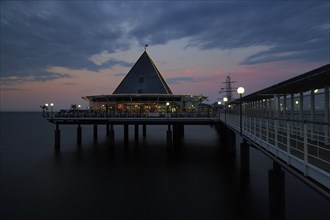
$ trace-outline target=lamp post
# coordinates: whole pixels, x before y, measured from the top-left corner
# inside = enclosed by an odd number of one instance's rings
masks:
[[[246,90],[242,87],[239,87],[237,90],[237,92],[240,96],[240,133],[242,136],[242,95],[245,91]]]
[[[221,101],[218,101],[218,115],[220,121],[220,109]]]
[[[47,102],[46,104],[44,104],[41,106],[40,106],[42,110],[42,116],[45,117],[47,112],[48,106]]]
[[[226,104],[226,103],[228,100],[228,98],[226,97],[224,97],[223,100],[225,104],[225,125],[226,123],[226,109],[227,111],[226,107],[227,109]]]
[[[48,118],[48,108],[49,104],[47,103],[43,106],[45,106],[46,111],[46,115]]]
[[[53,117],[53,109],[54,103],[50,103],[51,109],[51,117]]]
[[[168,102],[166,102],[167,113],[167,117],[169,117],[169,107],[170,103]]]

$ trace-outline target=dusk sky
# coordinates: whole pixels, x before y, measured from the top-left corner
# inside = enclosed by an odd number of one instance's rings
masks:
[[[80,97],[90,95],[112,94],[116,87],[143,52],[145,43],[149,45],[147,51],[172,90],[176,94],[202,94],[209,97],[209,103],[215,102],[225,94],[218,94],[228,73],[236,82],[235,87],[243,86],[248,94],[329,63],[330,1],[326,0],[244,1],[114,1],[87,1],[1,1],[1,73],[1,111],[40,111],[40,105],[53,102],[56,110],[69,108],[71,104],[87,105]]]

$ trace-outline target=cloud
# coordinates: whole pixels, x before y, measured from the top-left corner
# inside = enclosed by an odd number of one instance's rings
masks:
[[[119,21],[117,16],[120,12],[110,5],[106,8],[101,4],[95,4],[85,1],[80,2],[48,1],[27,2],[21,1],[17,2],[1,1],[1,76],[5,77],[13,75],[24,76],[28,76],[37,71],[41,72],[46,69],[52,66],[59,66],[68,67],[72,69],[85,69],[97,71],[99,69],[118,64],[128,65],[122,62],[107,62],[102,65],[98,65],[88,59],[91,55],[96,54],[106,49],[111,52],[119,48],[122,50],[128,49],[129,42],[124,40],[123,37],[125,30]]]
[[[58,66],[78,70],[85,69],[96,72],[100,70],[118,65],[129,67],[131,63],[122,59],[116,59],[116,54],[127,52],[137,42],[142,46],[147,43],[153,45],[163,45],[171,41],[185,38],[189,39],[187,44],[181,47],[193,47],[202,50],[230,50],[234,49],[261,46],[267,49],[253,53],[241,60],[242,65],[271,62],[284,60],[309,61],[324,61],[329,62],[329,1],[323,1],[226,1],[182,1],[176,2],[102,1],[1,1],[1,47],[0,72],[2,77],[11,83],[45,79],[52,80],[46,70],[54,66]],[[54,75],[54,80],[58,77],[69,77],[66,75]],[[14,81],[7,77],[18,77]]]
[[[118,60],[119,55],[118,52],[112,53],[110,53],[106,50],[100,53],[92,55],[87,59],[89,60],[98,66],[103,68],[105,65],[106,64],[109,66],[113,66],[117,65],[127,67],[131,67],[133,64],[130,62],[126,62],[122,60]]]
[[[192,77],[187,77],[181,76],[183,77],[175,77],[166,79],[166,82],[169,84],[177,84],[191,82],[195,82],[195,79]]]
[[[117,73],[112,75],[116,76],[120,76],[118,77],[126,76],[126,73]]]
[[[148,9],[148,17],[141,17],[146,19],[140,22],[133,30],[133,35],[145,41],[149,41],[155,44],[163,44],[171,40],[189,37],[190,41],[187,47],[197,47],[204,50],[213,49],[226,49],[244,48],[254,46],[264,46],[270,49],[249,56],[242,60],[241,64],[247,64],[264,63],[282,60],[321,61],[329,61],[329,19],[328,15],[329,11],[329,2],[323,1],[317,1],[317,3],[310,1],[269,1],[265,2],[257,1],[235,2],[215,2],[206,3],[196,2],[181,2],[174,5],[170,4],[162,5],[162,10],[154,10]]]
[[[77,83],[73,83],[67,82],[68,83],[64,83],[64,85],[69,86],[73,86],[77,85]]]
[[[329,19],[328,15],[330,3],[325,1],[311,2],[306,1],[302,2],[292,1],[294,2],[274,1],[263,2],[257,1],[250,1],[237,3],[223,2],[211,2],[207,4],[201,4],[197,2],[191,2],[188,7],[185,2],[179,7],[172,9],[171,6],[164,6],[163,10],[159,11],[156,10],[155,14],[149,16],[158,18],[157,22],[153,19],[151,24],[147,22],[142,22],[140,27],[136,27],[136,34],[145,39],[158,43],[163,43],[170,39],[177,38],[190,37],[190,43],[186,46],[191,47],[197,47],[201,49],[226,49],[243,48],[253,46],[265,46],[270,49],[249,56],[242,60],[241,64],[248,64],[263,63],[284,60],[318,61],[320,60],[329,62]],[[151,33],[146,30],[153,30]]]
[[[4,77],[0,77],[1,84],[4,85],[15,85],[27,82],[43,82],[57,79],[64,78],[72,78],[72,76],[68,74],[56,73],[46,73],[48,74],[38,75],[19,76],[12,76]]]

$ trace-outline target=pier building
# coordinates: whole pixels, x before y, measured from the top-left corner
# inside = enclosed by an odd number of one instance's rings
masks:
[[[104,114],[113,116],[128,115],[132,116],[135,115],[152,117],[153,116],[164,116],[168,113],[177,114],[184,114],[188,113],[201,112],[201,110],[207,110],[208,106],[202,103],[207,97],[200,95],[177,95],[173,93],[151,58],[145,50],[143,53],[111,95],[95,95],[82,97],[85,101],[89,103],[89,109]]]

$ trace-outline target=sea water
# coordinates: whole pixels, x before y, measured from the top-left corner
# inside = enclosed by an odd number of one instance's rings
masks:
[[[185,126],[185,134],[181,146],[168,149],[166,142],[166,126],[147,125],[147,137],[143,138],[141,129],[138,143],[134,141],[134,126],[129,127],[129,145],[125,146],[123,140],[123,126],[115,126],[115,145],[111,147],[105,134],[105,126],[98,126],[98,139],[94,142],[92,126],[82,125],[83,138],[81,147],[76,145],[76,125],[61,126],[61,148],[59,152],[54,151],[54,125],[42,118],[41,113],[1,113],[0,126],[0,163],[1,167],[0,204],[0,218],[5,220],[10,219],[31,219],[35,220],[62,219],[211,219],[269,219],[268,182],[268,170],[272,168],[272,161],[260,152],[250,148],[250,176],[248,181],[240,182],[239,151],[238,145],[236,155],[229,154],[221,143],[223,136],[212,126]],[[285,219],[329,219],[330,205],[328,201],[289,173],[285,171]]]

